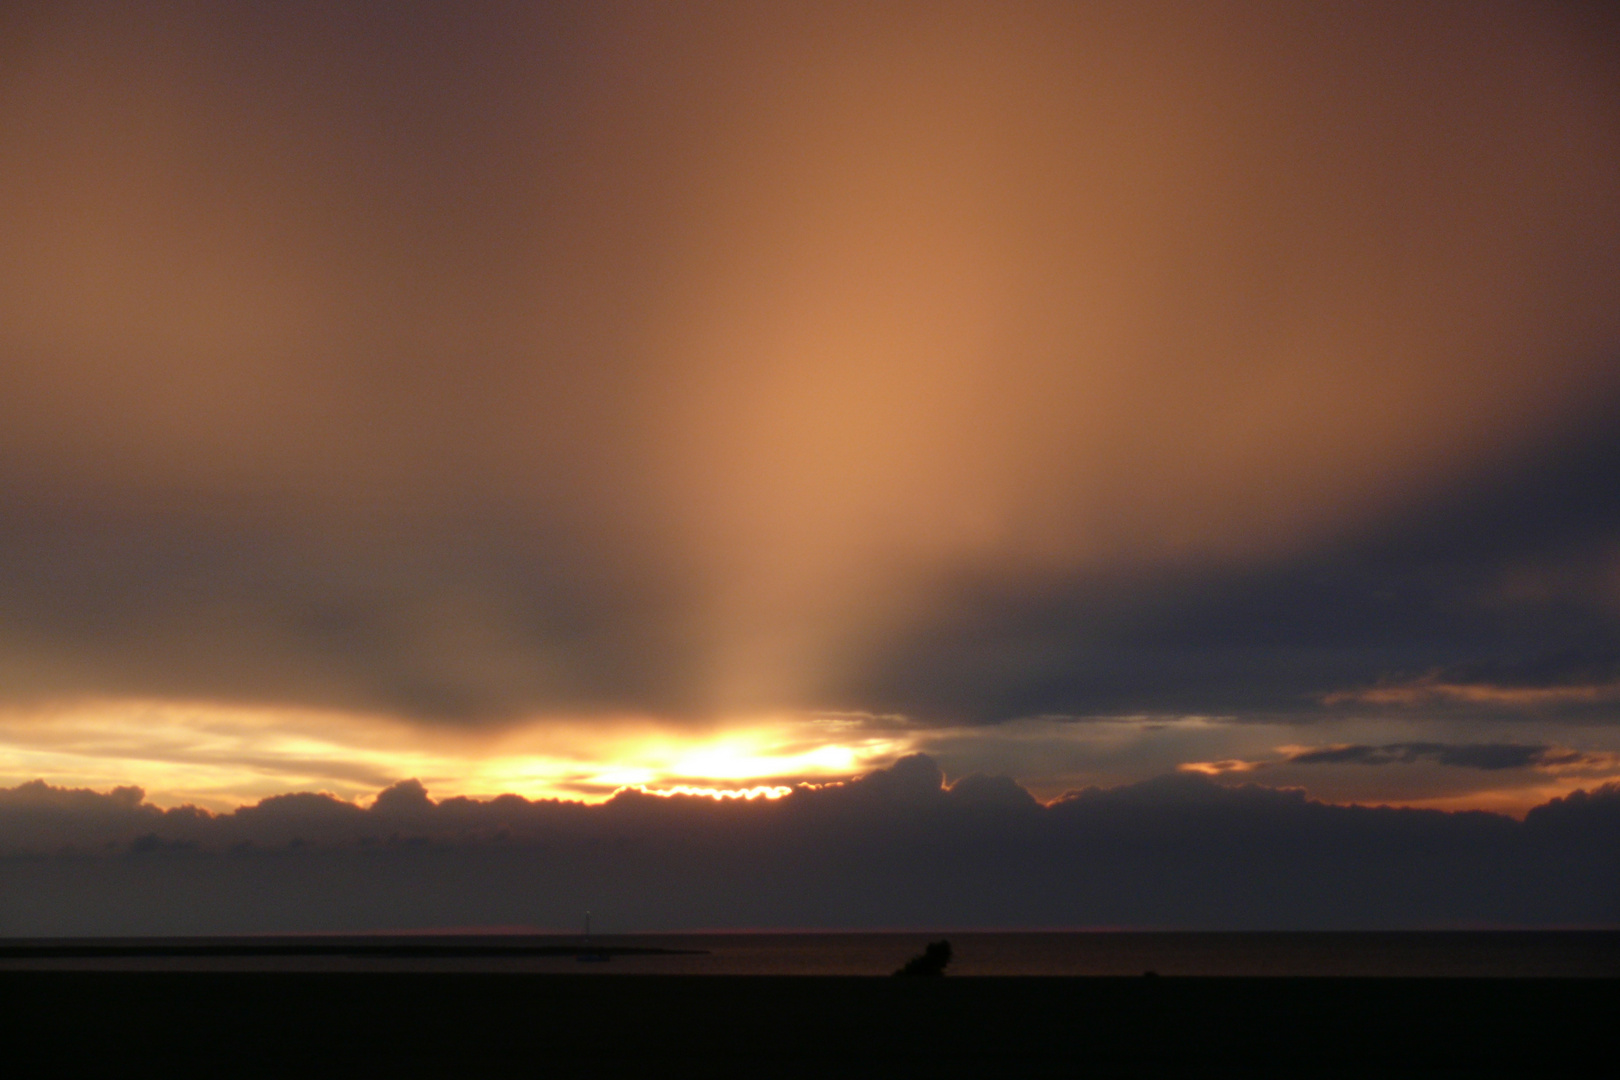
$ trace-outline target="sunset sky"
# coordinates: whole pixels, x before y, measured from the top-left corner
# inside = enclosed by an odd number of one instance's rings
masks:
[[[0,835],[27,790],[141,788],[148,807],[228,811],[288,792],[323,792],[359,807],[412,778],[432,797],[607,799],[623,787],[779,796],[795,785],[843,782],[924,753],[949,785],[974,774],[1010,778],[1040,800],[1153,782],[1294,789],[1315,802],[1524,812],[1620,777],[1620,23],[1600,3],[970,3],[56,3],[0,6],[0,789]]]

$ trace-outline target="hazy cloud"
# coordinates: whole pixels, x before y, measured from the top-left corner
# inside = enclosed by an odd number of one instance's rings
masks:
[[[1178,771],[1213,776],[1217,776],[1229,773],[1249,772],[1266,768],[1270,763],[1263,761],[1254,761],[1234,758],[1202,762],[1186,762],[1178,765]]]
[[[1523,768],[1543,761],[1554,752],[1550,747],[1513,744],[1477,744],[1451,745],[1435,743],[1412,742],[1377,746],[1355,745],[1302,750],[1287,755],[1283,760],[1289,764],[1353,764],[1376,765],[1407,763],[1427,759],[1444,765],[1485,770]]]
[[[1255,760],[1233,759],[1182,763],[1177,771],[1214,776],[1267,769],[1287,765],[1385,765],[1424,762],[1489,772],[1535,767],[1551,770],[1614,769],[1618,759],[1614,753],[1580,751],[1562,747],[1508,743],[1474,743],[1404,742],[1378,745],[1343,744],[1320,747],[1284,747],[1281,758]]]
[[[1325,705],[1359,704],[1408,706],[1432,704],[1520,710],[1606,705],[1620,702],[1620,657],[1609,651],[1595,654],[1588,649],[1509,659],[1486,659],[1455,665],[1408,680],[1382,682],[1371,687],[1332,692],[1322,698]]]

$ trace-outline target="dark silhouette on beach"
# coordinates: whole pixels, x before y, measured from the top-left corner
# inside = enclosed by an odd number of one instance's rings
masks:
[[[911,959],[893,974],[897,976],[936,977],[943,976],[952,956],[952,949],[949,941],[944,939],[928,944],[923,953]]]

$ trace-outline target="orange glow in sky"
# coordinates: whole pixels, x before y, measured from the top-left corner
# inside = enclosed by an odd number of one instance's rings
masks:
[[[926,751],[948,776],[1008,775],[1041,798],[1174,772],[1304,787],[1325,801],[1514,800],[1553,774],[1597,784],[1620,742],[1620,516],[1605,463],[1542,486],[1525,478],[1620,427],[1620,104],[1613,58],[1568,4],[666,4],[416,5],[43,5],[0,36],[0,785],[141,786],[155,804],[225,808],[295,790],[359,800],[413,777],[435,796],[605,799],[624,789],[748,798],[859,775]],[[1504,744],[1581,752],[1505,766],[1422,754],[1381,765],[1284,762],[1286,740],[1325,745]]]
[[[0,715],[0,787],[40,779],[57,786],[103,789],[131,784],[146,789],[151,803],[167,806],[190,803],[220,810],[293,790],[319,790],[360,802],[400,779],[417,778],[437,797],[499,795],[600,801],[627,787],[655,794],[699,794],[719,798],[778,798],[795,782],[839,779],[882,767],[912,748],[907,738],[853,733],[836,721],[784,718],[744,723],[708,732],[667,729],[632,719],[605,725],[548,720],[495,734],[422,732],[404,724],[331,712],[134,701],[101,701],[30,714],[15,712]]]

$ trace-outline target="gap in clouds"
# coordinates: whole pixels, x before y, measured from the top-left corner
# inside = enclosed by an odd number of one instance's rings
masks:
[[[291,791],[319,790],[355,802],[407,776],[462,796],[490,797],[503,794],[602,801],[624,787],[738,789],[844,778],[888,764],[912,749],[916,734],[892,718],[844,715],[784,717],[698,729],[635,717],[550,718],[490,731],[438,730],[392,718],[313,710],[257,709],[211,703],[94,700],[44,709],[0,712],[0,783],[41,779],[54,784],[141,787],[160,805],[196,804],[220,811]]]

